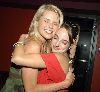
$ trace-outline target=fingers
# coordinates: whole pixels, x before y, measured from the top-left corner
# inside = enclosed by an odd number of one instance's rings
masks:
[[[72,86],[75,80],[75,74],[73,72],[71,76],[70,75],[71,78],[70,79],[72,80],[72,84],[71,82]]]
[[[70,65],[69,63],[69,72],[72,71],[72,67],[73,68],[71,63]]]
[[[75,80],[75,76],[74,73],[70,72],[69,72],[66,77],[66,81],[70,80],[68,81],[70,81],[70,85],[74,85],[73,84]]]
[[[74,81],[75,79],[75,74],[73,73],[74,69],[75,68],[69,67],[69,72],[67,73],[67,77],[71,77]]]
[[[73,85],[75,80],[75,76],[73,72],[73,78],[71,86],[72,85]]]
[[[69,68],[69,72],[73,72],[74,70],[74,68],[70,67]]]

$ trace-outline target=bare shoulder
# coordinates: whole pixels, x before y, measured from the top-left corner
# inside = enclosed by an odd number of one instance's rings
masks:
[[[68,55],[61,54],[59,53],[55,53],[56,56],[64,72],[67,73],[69,69],[69,59]]]
[[[55,53],[56,56],[59,61],[60,59],[59,63],[60,62],[63,60],[67,62],[69,62],[69,58],[67,54],[66,55],[59,53]]]

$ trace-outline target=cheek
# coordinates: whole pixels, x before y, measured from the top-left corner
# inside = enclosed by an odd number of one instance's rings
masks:
[[[59,30],[59,27],[54,27],[55,33]]]
[[[62,45],[62,47],[61,47],[63,51],[67,51],[69,48],[69,46],[66,46]]]
[[[43,28],[44,24],[43,23],[39,23],[38,28],[40,30]]]
[[[51,48],[53,48],[54,44],[53,40],[51,43]]]
[[[57,42],[56,41],[54,38],[51,42],[51,45],[53,45]]]
[[[40,20],[38,23],[38,28],[40,29],[44,27],[45,25],[46,27],[46,23],[44,21]]]

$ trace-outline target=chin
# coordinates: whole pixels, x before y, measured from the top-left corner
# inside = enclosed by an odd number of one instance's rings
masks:
[[[62,53],[59,51],[52,51],[55,53]]]
[[[49,36],[44,37],[47,39],[51,39],[53,37]]]

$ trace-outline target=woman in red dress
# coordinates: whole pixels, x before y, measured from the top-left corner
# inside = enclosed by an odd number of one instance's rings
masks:
[[[38,85],[39,83],[42,88],[42,85],[40,84],[44,84],[45,86],[44,90],[48,90],[45,92],[59,91],[60,89],[60,92],[66,92],[67,90],[64,88],[68,88],[70,85],[72,80],[69,79],[71,78],[66,77],[67,72],[68,74],[69,66],[69,57],[67,52],[69,47],[70,46],[72,42],[71,33],[71,27],[70,29],[69,25],[62,25],[62,26],[59,30],[54,36],[51,42],[52,52],[53,53],[43,54],[25,54],[23,50],[23,45],[19,43],[17,43],[16,47],[13,54],[12,61],[14,63],[18,65],[30,67],[37,68],[40,70],[41,70],[38,76]],[[25,36],[26,35],[22,35],[19,41],[23,41],[22,40]],[[58,83],[61,82],[62,82],[63,86],[64,87],[60,86],[61,84]],[[38,89],[34,89],[34,91],[36,90]],[[65,89],[66,90],[63,90],[61,89]],[[40,90],[39,87],[38,90]],[[60,87],[58,88],[59,85]],[[47,85],[48,83],[48,87]],[[40,92],[42,92],[41,90]],[[68,80],[65,80],[66,79]]]

